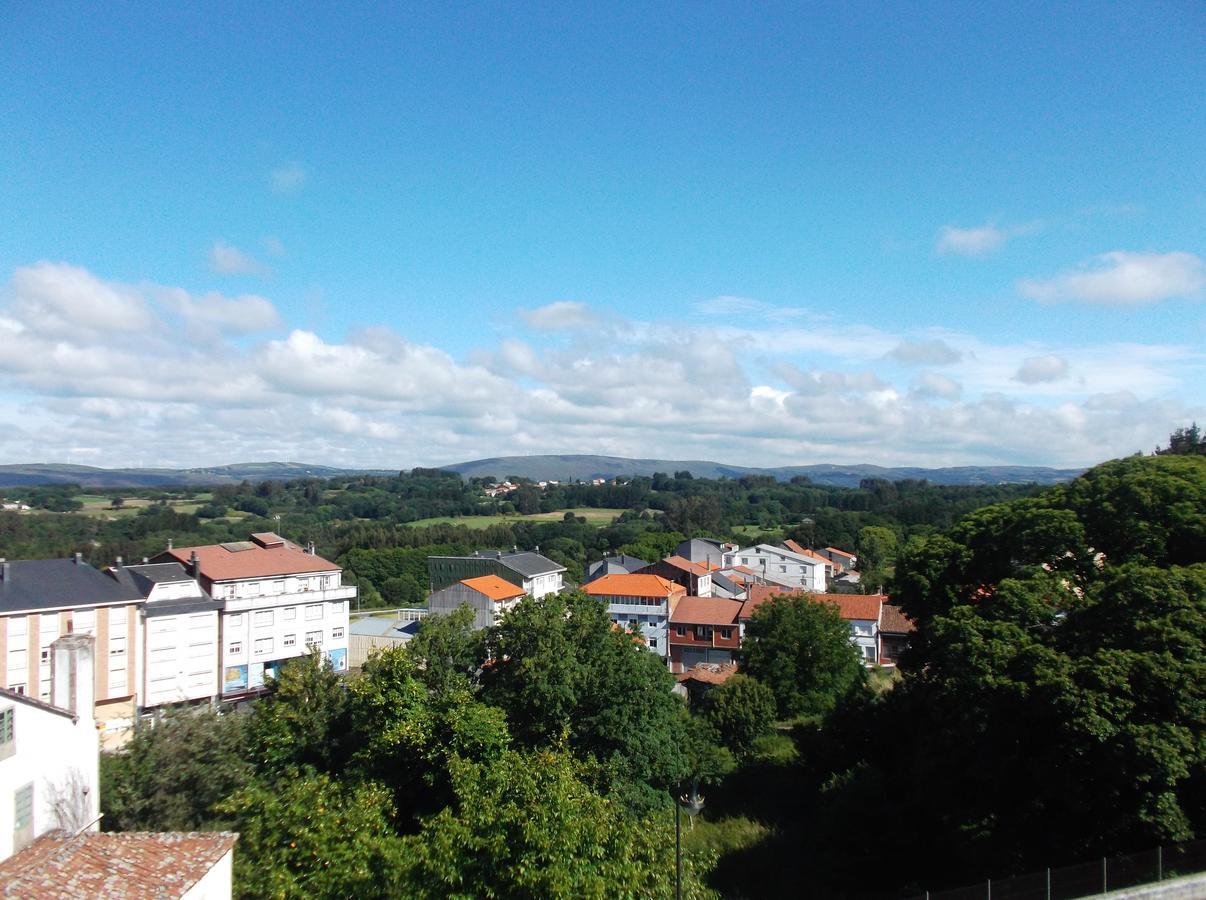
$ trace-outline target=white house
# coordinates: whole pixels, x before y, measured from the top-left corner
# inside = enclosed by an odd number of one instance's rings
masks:
[[[668,627],[671,616],[686,593],[685,588],[656,574],[621,574],[606,575],[591,582],[583,587],[584,592],[605,602],[609,617],[617,626],[629,629],[639,628],[639,633],[643,635],[647,649],[669,662],[670,655]]]
[[[284,662],[308,653],[310,647],[319,647],[336,671],[348,671],[349,602],[355,598],[357,587],[343,585],[341,567],[316,555],[312,543],[306,550],[273,533],[257,533],[248,541],[169,549],[153,562],[180,562],[210,595],[223,603],[220,626],[222,679],[221,692],[223,699],[236,699],[259,692]]]
[[[4,860],[44,834],[56,830],[77,831],[96,828],[99,811],[98,736],[94,714],[94,639],[87,635],[70,635],[56,639],[51,646],[52,687],[49,703],[9,689],[0,689],[0,860]]]
[[[821,560],[793,552],[784,548],[765,543],[732,551],[725,551],[723,567],[741,566],[753,571],[755,575],[767,582],[790,587],[799,587],[808,591],[822,593],[826,591],[826,564]]]

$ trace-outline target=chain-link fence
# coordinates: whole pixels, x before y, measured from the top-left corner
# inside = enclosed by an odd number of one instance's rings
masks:
[[[1196,873],[1206,870],[1206,840],[1198,840],[1079,864],[1048,869],[1002,879],[987,879],[983,882],[958,888],[928,892],[911,896],[908,900],[1071,900]]]

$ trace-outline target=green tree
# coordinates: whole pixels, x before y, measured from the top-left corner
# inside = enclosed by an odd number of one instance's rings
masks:
[[[887,570],[895,561],[898,543],[897,535],[892,529],[882,526],[865,526],[859,532],[858,537],[857,552],[861,577],[861,583],[867,591],[878,590],[884,583],[887,577]]]
[[[454,760],[451,769],[457,802],[426,821],[418,834],[404,839],[403,894],[413,898],[460,897],[671,897],[674,893],[674,851],[673,816],[667,809],[656,817],[634,818],[620,805],[590,787],[596,776],[561,749],[509,753],[489,764],[477,764]],[[684,866],[684,897],[705,897],[711,893],[702,885],[695,859],[688,857]]]
[[[280,774],[301,767],[309,767],[322,771],[333,771],[339,769],[345,750],[347,700],[343,682],[321,650],[315,646],[308,655],[291,660],[281,668],[269,694],[259,700],[254,709],[252,732],[255,764],[258,772]]]
[[[214,805],[253,776],[246,752],[249,717],[237,714],[222,714],[209,707],[166,708],[156,716],[153,727],[140,727],[122,751],[101,753],[101,807],[105,814],[101,824],[108,831],[188,831],[218,826]]]
[[[744,671],[770,689],[775,697],[779,715],[783,718],[823,714],[831,710],[842,696],[865,682],[865,670],[850,637],[850,628],[832,605],[816,601],[807,596],[773,596],[755,609],[748,623],[742,655]]]
[[[235,885],[237,897],[250,898],[285,898],[397,897],[403,893],[397,878],[403,864],[402,844],[391,827],[392,808],[388,789],[370,782],[348,784],[321,773],[305,773],[269,782],[255,782],[239,790],[219,806],[220,812],[229,817],[240,836],[235,857]]]
[[[478,672],[485,661],[485,633],[474,626],[475,611],[466,604],[445,615],[432,615],[423,619],[417,634],[409,641],[406,648],[408,656],[417,663],[417,676],[439,694],[454,687],[467,688],[476,681]]]
[[[739,758],[749,755],[757,738],[773,731],[776,713],[776,698],[770,688],[747,675],[736,674],[709,691],[703,702],[703,714],[726,746]]]

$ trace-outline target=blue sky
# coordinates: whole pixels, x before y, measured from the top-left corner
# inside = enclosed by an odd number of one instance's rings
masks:
[[[0,11],[0,367],[0,460],[186,465],[284,457],[331,464],[410,467],[506,453],[591,452],[764,464],[823,462],[1084,464],[1154,446],[1174,427],[1206,416],[1206,110],[1206,14],[1199,3],[1143,4],[683,5],[489,5],[411,10],[260,4],[92,9],[45,3]]]

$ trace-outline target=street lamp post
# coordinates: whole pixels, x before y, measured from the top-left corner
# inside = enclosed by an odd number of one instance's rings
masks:
[[[698,780],[693,782],[690,794],[683,793],[676,799],[675,810],[676,850],[676,900],[681,900],[682,894],[681,812],[685,811],[692,820],[700,813],[704,805],[704,797],[698,793]]]

